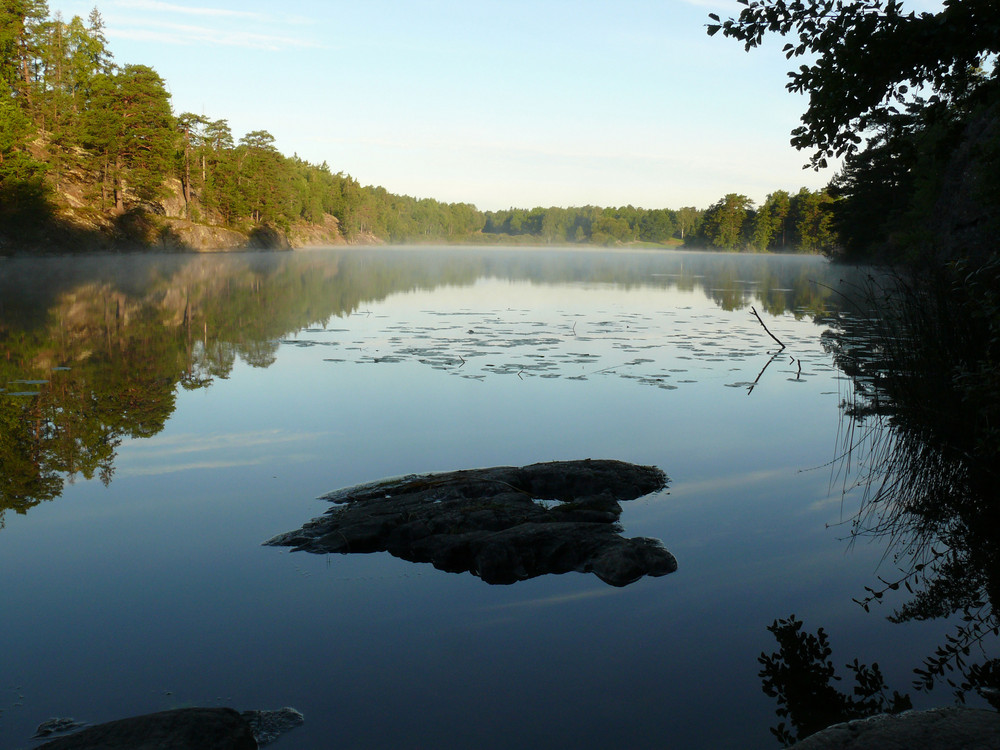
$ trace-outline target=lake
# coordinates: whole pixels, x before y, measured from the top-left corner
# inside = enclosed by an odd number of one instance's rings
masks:
[[[775,703],[760,688],[758,655],[776,649],[767,625],[792,614],[830,634],[834,664],[878,661],[890,687],[909,689],[913,669],[941,638],[941,622],[892,623],[854,602],[886,567],[882,546],[851,541],[848,521],[858,508],[841,454],[848,383],[822,344],[829,317],[861,274],[815,257],[752,256],[678,252],[373,248],[285,253],[0,259],[0,459],[2,466],[0,560],[5,646],[0,675],[0,747],[25,748],[41,720],[66,716],[91,723],[181,706],[296,707],[306,721],[274,745],[292,748],[728,747],[774,748]],[[398,475],[590,458],[657,466],[670,478],[666,489],[622,504],[623,535],[658,539],[677,558],[678,571],[615,588],[588,574],[543,575],[503,586],[380,553],[351,555],[293,552],[261,543],[324,513],[330,490]],[[942,702],[912,693],[917,708]]]

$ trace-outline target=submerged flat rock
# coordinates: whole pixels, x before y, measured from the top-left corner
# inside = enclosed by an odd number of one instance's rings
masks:
[[[255,710],[242,712],[241,716],[250,726],[258,747],[262,747],[274,741],[281,735],[303,724],[304,718],[301,712],[291,707],[285,707],[277,710]]]
[[[123,719],[90,727],[75,733],[43,744],[35,750],[254,750],[258,747],[249,723],[237,711],[229,708],[185,708]]]
[[[290,707],[273,710],[256,710],[240,712],[228,707],[196,707],[177,709],[127,718],[93,726],[40,745],[35,750],[255,750],[272,742],[281,735],[302,724],[305,720],[300,712]],[[83,725],[73,720],[55,718],[41,723],[35,738],[78,728]]]
[[[587,459],[533,464],[525,467],[498,467],[399,477],[345,488],[323,496],[337,506],[297,530],[275,536],[264,544],[318,553],[362,553],[384,551],[411,562],[427,562],[447,572],[470,572],[490,584],[507,584],[550,573],[591,572],[610,585],[624,586],[646,575],[661,576],[677,570],[676,560],[658,539],[622,537],[618,520],[622,511],[620,501],[631,500],[666,488],[667,478],[659,468],[616,461]]]

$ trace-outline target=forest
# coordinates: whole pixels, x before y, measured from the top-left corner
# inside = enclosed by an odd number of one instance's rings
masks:
[[[569,244],[583,242],[605,246],[633,243],[651,243],[661,245],[680,245],[726,251],[775,252],[833,252],[837,245],[830,208],[834,199],[826,192],[802,188],[796,193],[777,190],[768,195],[763,204],[756,206],[748,196],[731,192],[707,208],[683,207],[677,210],[636,208],[632,206],[613,208],[594,207],[514,209],[486,213],[482,233],[511,237],[527,237],[542,244]]]
[[[25,246],[45,240],[57,244],[69,234],[76,241],[90,229],[90,245],[164,245],[176,228],[164,220],[164,201],[176,192],[182,202],[177,219],[233,229],[254,236],[287,235],[294,225],[323,225],[327,217],[335,218],[339,236],[348,239],[378,238],[387,241],[460,238],[482,227],[483,216],[474,206],[394,195],[379,187],[363,187],[349,176],[277,151],[272,134],[261,128],[237,138],[227,121],[190,113],[174,114],[164,80],[148,65],[116,65],[108,46],[101,13],[95,8],[86,19],[50,16],[46,0],[13,0],[0,9],[0,72],[3,81],[0,115],[0,242]]]
[[[454,242],[496,244],[590,244],[610,246],[638,243],[738,251],[832,251],[838,243],[831,227],[831,196],[825,191],[772,192],[760,207],[745,195],[728,194],[708,208],[554,207],[482,212],[469,203],[449,203],[394,194],[379,186],[364,186],[352,176],[278,152],[273,134],[262,128],[237,136],[226,119],[188,112],[174,113],[165,81],[148,65],[115,63],[97,7],[85,18],[50,14],[46,0],[10,0],[0,10],[0,252],[145,247],[168,249],[198,245],[199,227],[232,230],[216,242],[281,248],[293,244]]]

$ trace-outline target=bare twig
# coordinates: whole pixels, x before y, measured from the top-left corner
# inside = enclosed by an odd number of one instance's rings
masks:
[[[753,382],[749,386],[747,392],[749,396],[758,383],[764,373],[771,363],[779,356],[780,352],[774,354],[767,362],[761,370]]]
[[[780,345],[781,349],[785,349],[785,346],[767,327],[753,306],[751,306],[751,310],[753,314],[757,319],[769,336]]]

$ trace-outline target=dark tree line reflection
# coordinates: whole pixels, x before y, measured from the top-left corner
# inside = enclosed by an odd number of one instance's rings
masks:
[[[6,509],[22,513],[37,503],[57,497],[74,477],[112,481],[116,451],[124,439],[156,435],[174,410],[177,388],[200,389],[229,376],[238,360],[259,368],[274,363],[280,340],[299,330],[356,312],[364,305],[394,293],[452,285],[469,285],[484,277],[544,283],[591,282],[633,287],[700,289],[727,310],[756,303],[776,315],[792,309],[798,316],[818,314],[830,296],[829,288],[812,282],[828,270],[824,263],[808,258],[727,257],[694,253],[620,253],[453,250],[430,252],[383,249],[270,254],[127,256],[3,260],[0,277],[0,526]]]
[[[855,602],[867,611],[883,611],[883,602],[905,600],[887,615],[894,624],[940,618],[949,620],[940,645],[914,668],[913,688],[921,692],[943,687],[961,704],[977,694],[1000,710],[1000,662],[995,649],[1000,627],[996,606],[1000,599],[1000,350],[1000,262],[971,269],[959,263],[932,278],[873,278],[853,296],[859,302],[833,317],[823,341],[840,369],[850,378],[851,391],[843,403],[842,455],[839,460],[846,495],[860,497],[851,523],[851,538],[874,537],[885,545],[886,570]],[[783,640],[771,625],[781,647],[761,673],[765,691],[774,696],[774,664],[802,661],[805,634]],[[819,707],[779,705],[779,712],[798,711],[797,728],[821,729],[807,717],[832,706],[837,721],[852,718],[851,712],[835,711],[837,699],[816,694]],[[813,667],[829,655],[825,648],[813,645],[814,656]],[[872,707],[872,713],[901,707],[891,702]]]

